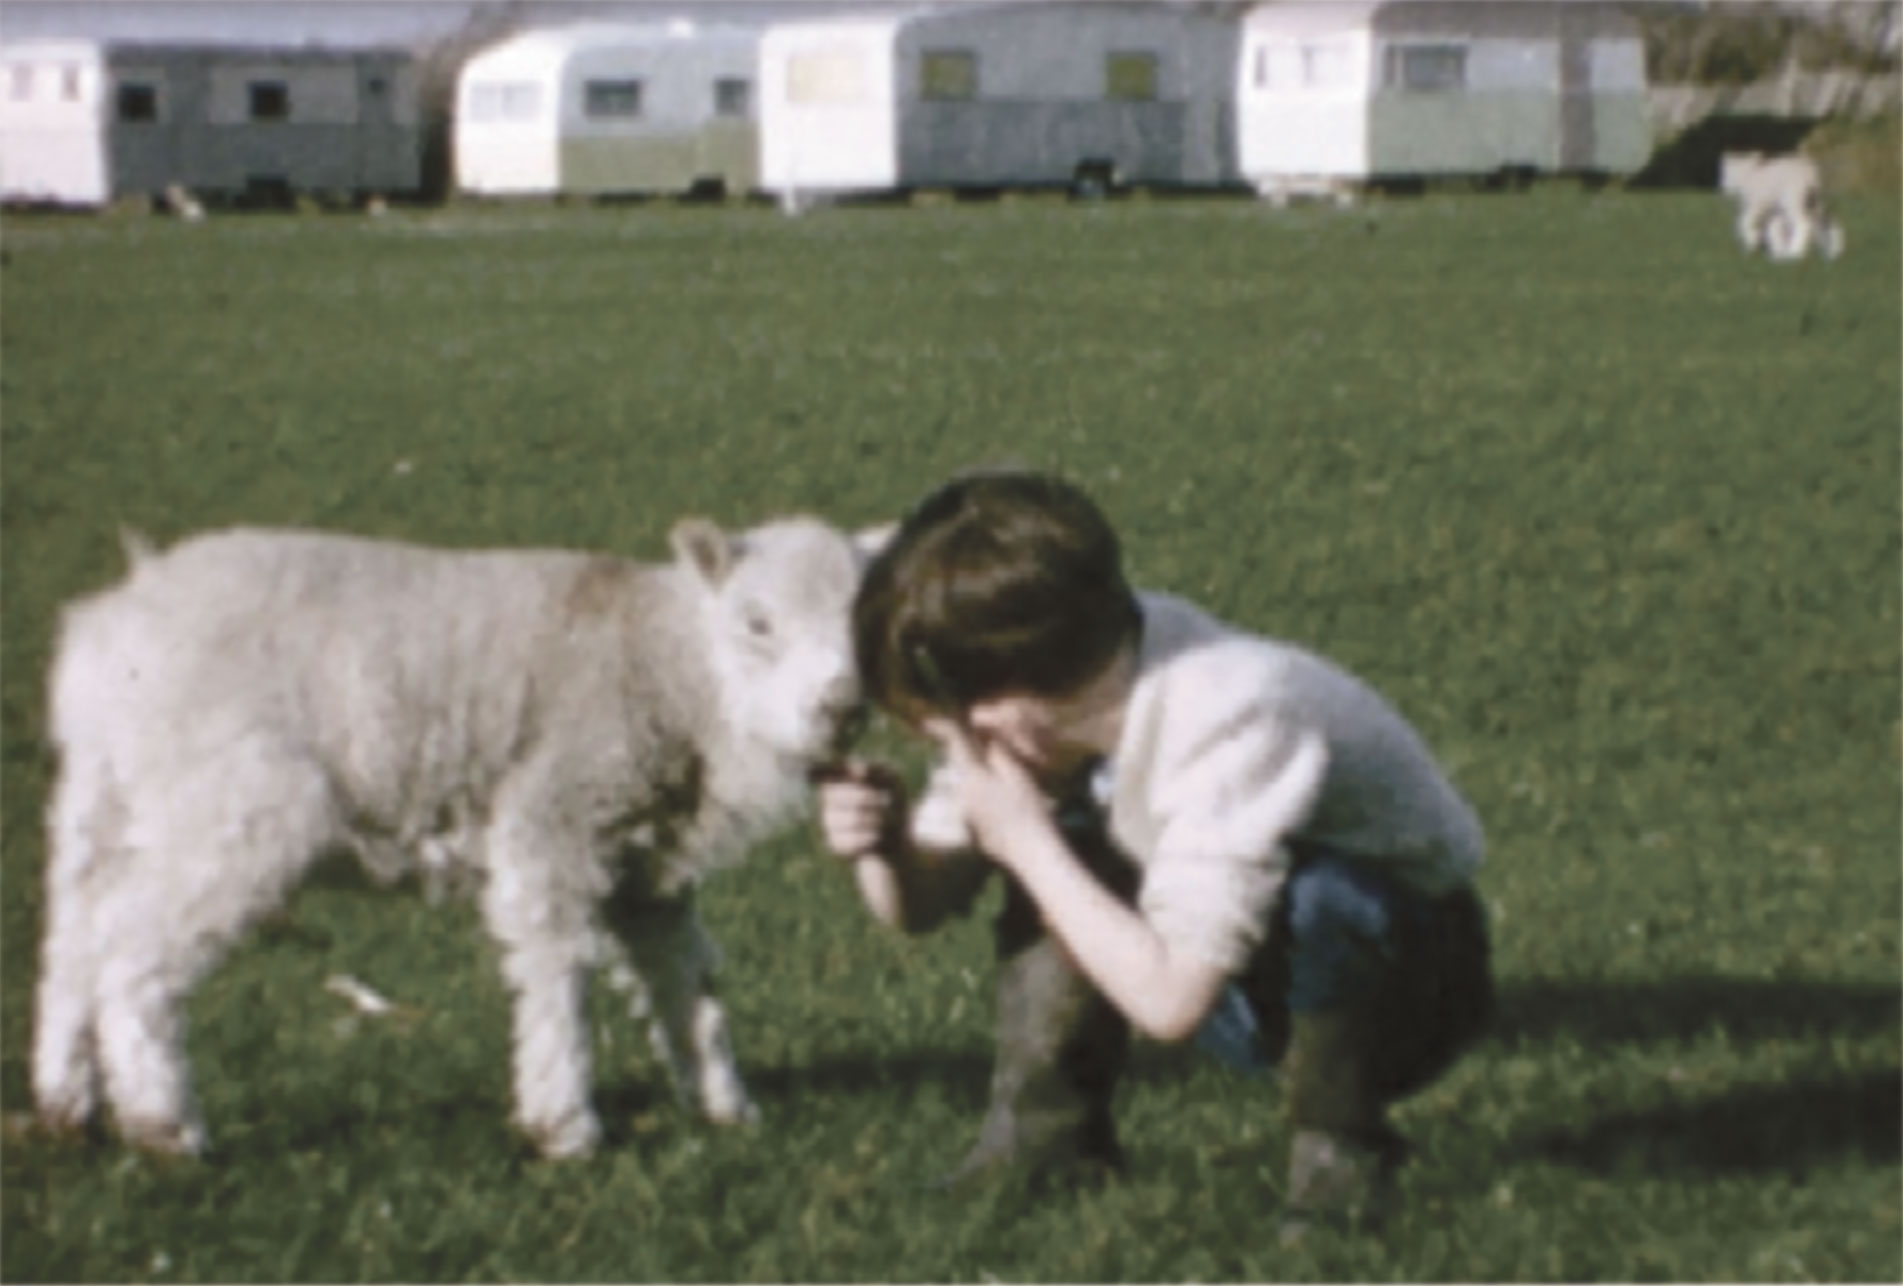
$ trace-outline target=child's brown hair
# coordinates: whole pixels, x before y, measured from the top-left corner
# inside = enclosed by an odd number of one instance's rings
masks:
[[[1056,477],[1027,471],[964,474],[941,487],[916,506],[866,572],[854,605],[853,626],[857,662],[869,698],[910,722],[935,713],[957,714],[976,701],[1010,691],[1061,697],[1093,677],[1140,632],[1141,613],[1122,570],[1120,542],[1104,514],[1081,490]]]

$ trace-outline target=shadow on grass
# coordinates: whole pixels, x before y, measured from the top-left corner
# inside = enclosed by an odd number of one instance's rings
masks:
[[[897,1054],[839,1055],[797,1065],[757,1066],[743,1070],[750,1088],[758,1099],[784,1100],[804,1096],[849,1098],[885,1092],[911,1093],[928,1086],[941,1090],[952,1103],[981,1107],[987,1096],[992,1061],[989,1049],[924,1048]]]
[[[1866,1034],[1903,1029],[1903,988],[1891,985],[1692,977],[1648,982],[1530,981],[1502,983],[1492,1035],[1501,1041],[1544,1040],[1565,1033],[1589,1044],[1646,1043],[1720,1030],[1739,1040],[1796,1039],[1812,1036]]]
[[[1606,1173],[1651,1173],[1666,1170],[1770,1170],[1793,1172],[1849,1156],[1889,1165],[1903,1158],[1903,1068],[1748,1086],[1712,1097],[1610,1115],[1588,1126],[1538,1134],[1523,1149],[1535,1156]],[[1568,1035],[1592,1047],[1667,1041],[1719,1030],[1736,1043],[1828,1041],[1832,1037],[1876,1035],[1903,1029],[1903,988],[1885,985],[1695,977],[1645,983],[1529,982],[1503,985],[1492,1037],[1512,1044]]]
[[[757,1098],[778,1100],[804,1096],[851,1098],[880,1092],[910,1095],[928,1087],[940,1091],[949,1103],[979,1111],[988,1101],[994,1053],[989,1045],[960,1048],[922,1048],[895,1054],[839,1054],[796,1065],[742,1067],[747,1084]],[[1161,1046],[1139,1041],[1132,1049],[1119,1083],[1126,1085],[1178,1079],[1190,1073],[1204,1057],[1186,1046]]]
[[[1903,1158],[1903,1068],[1891,1068],[1869,1074],[1759,1086],[1694,1104],[1670,1105],[1607,1117],[1583,1129],[1551,1132],[1534,1138],[1526,1150],[1536,1156],[1602,1173],[1654,1174],[1673,1170],[1802,1172],[1814,1166],[1855,1156],[1873,1164],[1893,1165]]]
[[[393,1087],[373,1102],[350,1096],[349,1087],[334,1079],[322,1078],[307,1083],[295,1095],[266,1099],[261,1096],[279,1086],[258,1086],[259,1099],[234,1105],[238,1111],[213,1120],[208,1161],[218,1165],[240,1161],[270,1164],[281,1158],[311,1153],[401,1156],[427,1143],[441,1163],[454,1164],[506,1154],[498,1150],[512,1148],[526,1161],[531,1153],[507,1122],[508,1102],[487,1093],[475,1094]],[[108,1146],[123,1147],[115,1139],[107,1139]]]
[[[492,1164],[499,1156],[515,1167],[538,1164],[532,1143],[508,1123],[509,1104],[504,1096],[436,1095],[420,1091],[404,1098],[400,1110],[332,1100],[277,1114],[263,1126],[251,1130],[229,1123],[214,1142],[215,1156],[268,1158],[315,1149],[353,1148],[368,1153],[403,1154],[428,1139],[439,1152],[448,1146],[467,1153],[466,1164]],[[591,1100],[601,1121],[603,1150],[610,1153],[699,1126],[662,1081],[615,1076],[596,1085]]]

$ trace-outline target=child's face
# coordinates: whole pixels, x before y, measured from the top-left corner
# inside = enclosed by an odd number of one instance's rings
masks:
[[[1092,758],[1115,750],[1135,670],[1133,653],[1126,649],[1098,674],[1073,691],[1058,697],[1013,691],[982,699],[967,707],[965,724],[975,737],[1006,749],[1047,786],[1061,782]]]

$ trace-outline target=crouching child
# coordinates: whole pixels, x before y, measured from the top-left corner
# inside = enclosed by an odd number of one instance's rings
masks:
[[[1115,533],[1091,499],[1063,481],[1030,472],[956,478],[920,502],[866,573],[854,605],[854,646],[868,696],[936,744],[940,758],[916,803],[891,765],[851,759],[819,783],[818,820],[825,845],[853,867],[861,899],[881,922],[922,933],[969,909],[991,872],[1005,875],[1007,894],[998,922],[997,1050],[988,1111],[954,1182],[1068,1162],[1120,1163],[1111,1099],[1134,1028],[1157,1041],[1180,1041],[1219,1022],[1225,1003],[1245,998],[1262,1059],[1281,1064],[1291,1140],[1283,1236],[1294,1241],[1316,1220],[1366,1227],[1381,1215],[1406,1148],[1386,1109],[1439,1075],[1482,1030],[1493,1003],[1485,913],[1471,883],[1483,855],[1480,823],[1411,726],[1371,687],[1316,654],[1234,628],[1180,598],[1128,586]]]

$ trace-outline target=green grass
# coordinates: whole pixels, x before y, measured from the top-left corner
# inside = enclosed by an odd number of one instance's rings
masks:
[[[1899,231],[1893,197],[1850,203],[1846,259],[1778,267],[1740,257],[1717,197],[1543,192],[1275,213],[1241,200],[834,209],[793,221],[757,209],[451,210],[359,218],[9,219],[5,230],[0,682],[0,1108],[25,1111],[45,791],[40,689],[58,602],[113,577],[121,521],[165,538],[230,521],[312,524],[455,545],[564,543],[660,557],[667,525],[687,511],[738,523],[801,507],[853,524],[889,518],[951,469],[1004,460],[1064,470],[1095,492],[1124,531],[1136,577],[1337,657],[1387,690],[1435,744],[1487,821],[1502,1015],[1494,1036],[1399,1114],[1420,1148],[1391,1234],[1279,1253],[1273,1235],[1286,1136],[1273,1083],[1240,1081],[1180,1050],[1142,1049],[1119,1101],[1132,1167],[1107,1189],[944,1198],[921,1186],[960,1155],[981,1111],[989,1054],[989,933],[982,917],[920,942],[876,931],[807,832],[794,830],[706,889],[741,1057],[766,1118],[751,1132],[714,1132],[675,1108],[640,1037],[601,997],[598,1081],[610,1145],[585,1164],[537,1164],[506,1130],[506,1009],[473,913],[320,880],[198,991],[190,1041],[216,1156],[163,1165],[108,1144],[5,1144],[0,1279],[19,1280],[1897,1280],[1903,1277],[1899,1051]],[[343,970],[422,1010],[410,1028],[352,1018],[321,983]]]

